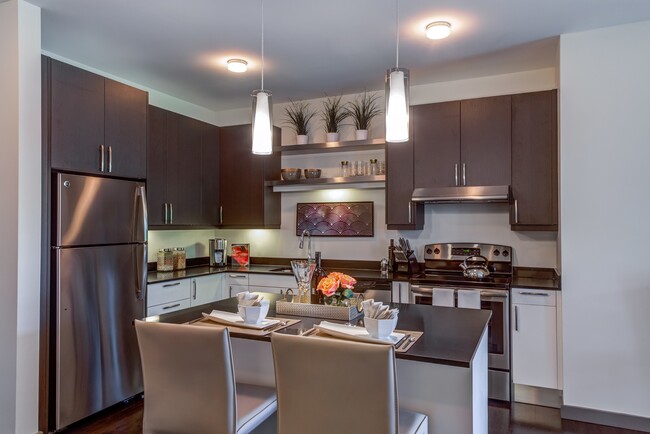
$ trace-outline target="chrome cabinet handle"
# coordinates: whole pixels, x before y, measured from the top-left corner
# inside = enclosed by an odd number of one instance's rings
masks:
[[[543,293],[529,292],[523,291],[525,292],[520,292],[518,293],[522,295],[526,295],[539,296],[547,297],[550,295],[547,293]]]
[[[170,208],[169,217],[169,223],[172,224],[173,224],[173,203],[169,203],[169,210]]]
[[[515,305],[515,331],[518,331],[518,307],[519,306]]]
[[[163,307],[163,310],[171,309],[172,308],[179,307],[180,305],[180,303],[177,303],[175,304]]]
[[[234,278],[245,278],[246,276],[247,275],[235,274],[229,274],[229,277]]]
[[[408,205],[408,223],[412,223],[412,202],[409,202]]]
[[[219,220],[220,224],[223,224],[223,208],[221,205],[219,208]]]
[[[164,224],[168,224],[168,203],[165,203],[164,206]]]
[[[457,163],[454,165],[455,167],[454,171],[455,175],[454,174],[455,181],[455,186],[458,186],[459,179],[458,178],[458,163]]]
[[[462,182],[463,186],[466,186],[466,165],[464,162],[462,165]]]
[[[105,161],[104,154],[105,148],[103,144],[99,146],[100,162],[100,171],[103,172],[105,171]]]
[[[197,293],[196,280],[193,280],[193,299],[196,300]]]
[[[109,145],[108,148],[108,172],[111,173],[112,171],[112,146]]]
[[[518,201],[516,198],[514,201],[514,217],[515,223],[519,223],[518,212]]]
[[[164,287],[171,287],[180,285],[180,282],[174,282],[176,283],[166,284],[162,286]]]

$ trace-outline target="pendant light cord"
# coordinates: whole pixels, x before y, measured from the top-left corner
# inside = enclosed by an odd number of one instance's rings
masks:
[[[261,52],[262,56],[261,69],[261,90],[264,90],[264,2],[265,1],[261,0],[262,20],[262,31]]]
[[[399,0],[396,0],[396,68],[399,68],[399,38],[400,34],[399,29]]]

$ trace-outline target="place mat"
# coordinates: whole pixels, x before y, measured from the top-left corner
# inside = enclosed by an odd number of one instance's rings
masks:
[[[188,323],[190,325],[194,325],[212,327],[227,327],[231,333],[235,333],[254,336],[265,336],[271,333],[291,326],[300,322],[302,320],[298,319],[274,318],[266,317],[269,319],[274,319],[280,321],[269,327],[261,330],[248,328],[239,327],[232,325],[221,324],[206,318],[202,318]],[[282,323],[286,322],[286,324]]]
[[[404,336],[411,335],[407,340],[401,339],[395,346],[395,353],[404,353],[409,351],[409,350],[423,334],[424,332],[403,330],[395,330],[395,333],[399,333]],[[302,336],[315,337],[337,338],[338,339],[355,340],[348,337],[340,337],[329,334],[320,329],[313,327],[302,334]],[[382,342],[374,342],[364,341],[370,343],[385,344]]]
[[[224,311],[212,310],[212,313],[202,313],[202,317],[224,325],[231,325],[242,328],[247,328],[259,330],[267,328],[281,322],[278,320],[267,317],[259,323],[246,323],[238,313],[228,312]]]

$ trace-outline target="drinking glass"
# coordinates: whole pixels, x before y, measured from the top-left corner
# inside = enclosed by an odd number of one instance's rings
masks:
[[[291,266],[298,285],[298,297],[300,302],[305,303],[309,303],[311,299],[310,285],[312,276],[316,265],[316,263],[305,260],[291,260]]]

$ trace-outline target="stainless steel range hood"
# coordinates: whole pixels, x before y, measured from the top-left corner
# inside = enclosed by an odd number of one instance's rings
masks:
[[[411,197],[413,202],[434,203],[474,203],[499,202],[504,203],[510,201],[510,186],[507,185],[503,186],[470,186],[448,187],[426,188],[415,188]]]

